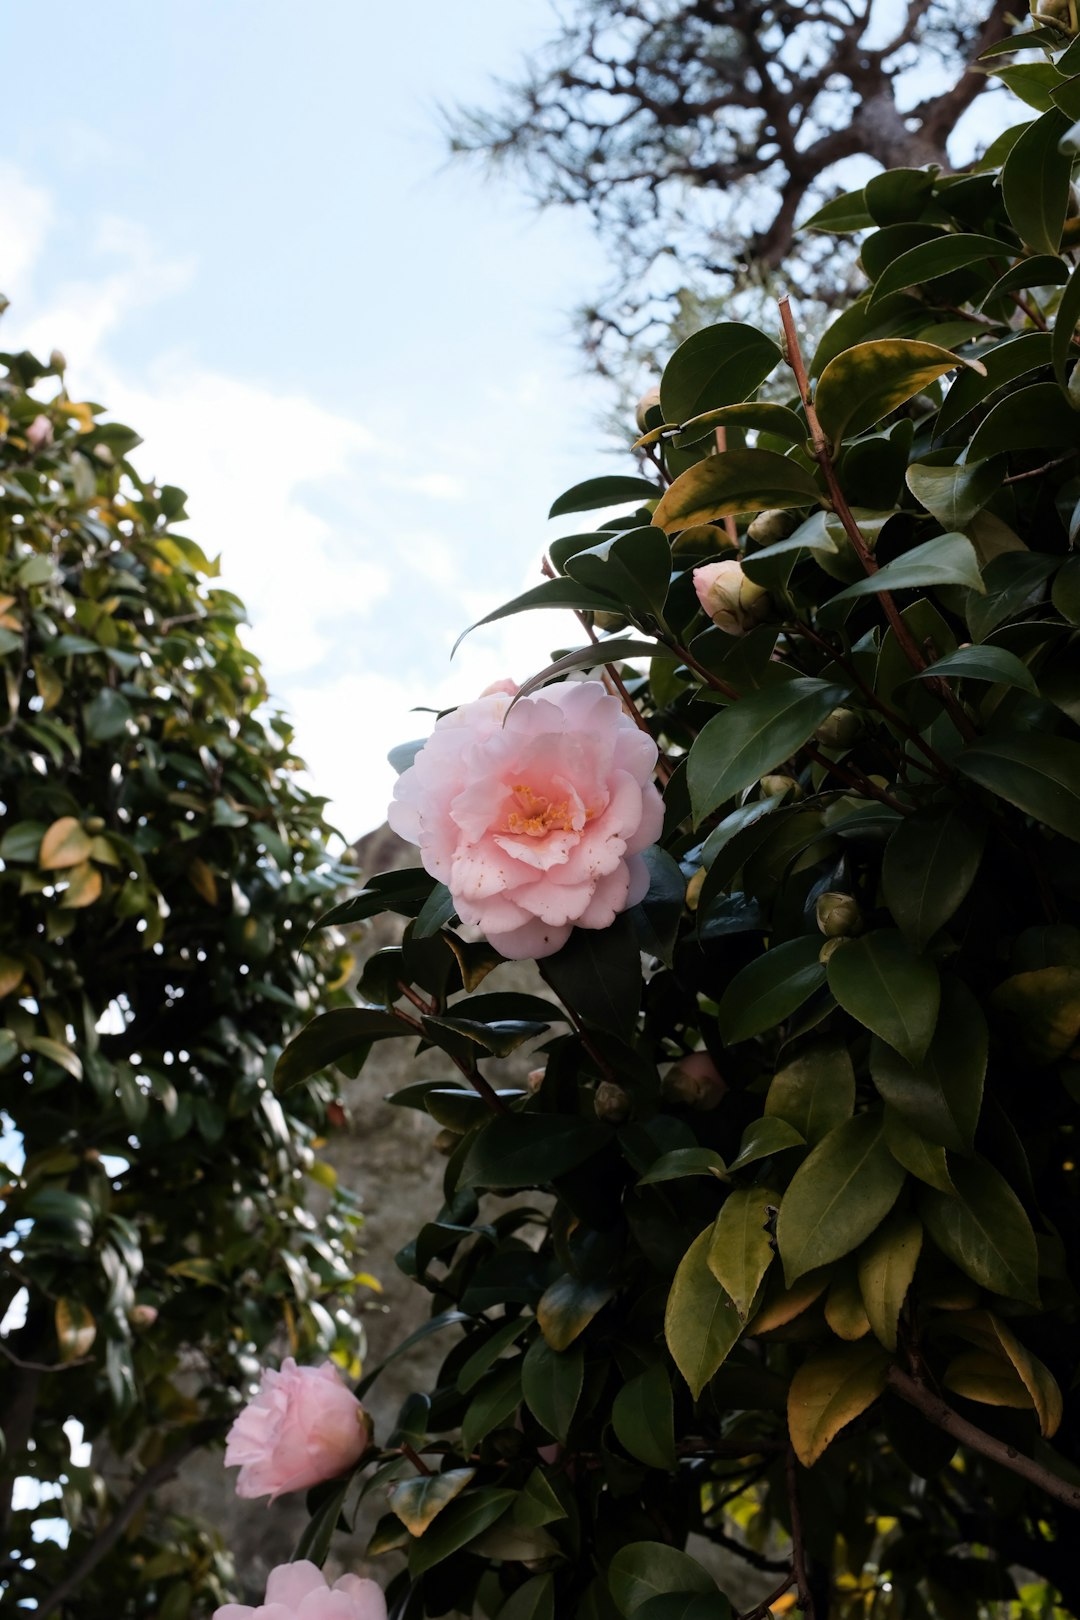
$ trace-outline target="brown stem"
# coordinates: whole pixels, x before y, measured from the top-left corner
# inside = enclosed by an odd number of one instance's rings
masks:
[[[422,1458],[410,1444],[403,1442],[400,1447],[401,1452],[413,1465],[421,1475],[431,1477],[433,1472],[427,1465]]]
[[[41,1620],[59,1608],[79,1587],[118,1542],[128,1525],[147,1499],[156,1489],[174,1476],[188,1456],[222,1431],[222,1424],[215,1422],[197,1425],[182,1444],[141,1476],[115,1515],[91,1543],[65,1576],[41,1601],[36,1611]]]
[[[786,1481],[792,1541],[793,1578],[796,1586],[798,1606],[810,1620],[814,1620],[814,1606],[809,1587],[801,1509],[798,1495],[797,1458],[793,1447],[789,1444],[786,1461]]]
[[[466,1080],[481,1097],[491,1112],[499,1114],[507,1113],[508,1109],[495,1090],[473,1065],[453,1054],[447,1054]],[[399,1008],[391,1008],[392,1015],[399,1021],[423,1039],[427,1037],[422,1024]]]
[[[1052,1497],[1075,1510],[1080,1511],[1080,1488],[1069,1483],[1004,1442],[988,1434],[961,1416],[922,1382],[895,1365],[887,1373],[887,1382],[899,1396],[917,1409],[931,1422],[965,1446],[1023,1478]]]
[[[784,1581],[756,1606],[739,1617],[739,1620],[768,1620],[773,1605],[796,1583],[797,1577],[793,1571],[789,1570]],[[739,1550],[739,1544],[735,1544],[735,1550]]]
[[[604,664],[603,669],[605,682],[612,694],[620,699],[627,714],[639,729],[655,742],[651,729],[631,697],[614,665]],[[674,768],[667,756],[658,748],[656,773],[666,785]],[[602,646],[591,625],[581,611],[575,610],[575,615],[592,644],[598,647]],[[540,567],[547,578],[557,578],[556,572],[549,559],[545,554]]]
[[[830,759],[810,743],[805,743],[802,750],[816,763],[843,781],[854,790],[866,796],[873,798],[906,816],[912,814],[912,807],[898,800],[885,789],[880,788],[862,773],[849,769]]]
[[[1030,301],[1024,298],[1020,293],[1014,291],[1009,294],[1012,301],[1038,329],[1045,332],[1047,328],[1047,322],[1041,311]]]
[[[1007,477],[1003,480],[1003,484],[1011,484],[1040,476],[1071,459],[1075,452],[1071,451],[1066,454],[1055,458],[1036,468]]]
[[[648,445],[643,447],[645,455],[653,465],[665,486],[670,486],[672,478],[665,468],[661,459],[654,445]]]
[[[737,690],[712,673],[694,657],[687,648],[672,639],[665,642],[687,666],[700,676],[704,683],[723,694],[731,701],[738,701],[741,695]]]
[[[738,549],[738,533],[734,514],[729,514],[724,517],[723,523],[726,535],[729,541],[734,548]],[[717,451],[721,453],[725,452],[727,448],[727,437],[726,428],[722,426],[715,429],[715,436]]]
[[[788,295],[784,295],[779,301],[787,362],[794,375],[810,430],[814,455],[825,479],[832,505],[867,575],[877,573],[878,566],[853,516],[837,477],[828,440],[821,427],[813,401]],[[928,668],[928,661],[917,645],[891,594],[886,591],[878,593],[882,608],[902,651],[917,674]],[[949,713],[961,735],[970,742],[978,733],[945,680],[933,679],[927,683]]]

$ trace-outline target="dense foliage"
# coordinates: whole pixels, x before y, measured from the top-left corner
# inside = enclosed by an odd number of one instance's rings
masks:
[[[334,1092],[328,1082],[295,1097],[290,1118],[267,1084],[285,1037],[316,1008],[343,1000],[341,940],[330,934],[301,949],[310,919],[341,886],[345,870],[328,855],[323,803],[302,785],[287,723],[268,709],[265,682],[238,634],[242,604],[212,581],[217,570],[183,531],[184,492],[142,481],[128,459],[138,436],[56,385],[63,357],[44,365],[27,353],[0,357],[0,1058],[4,1172],[0,1310],[26,1322],[0,1341],[5,1599],[72,1616],[155,1614],[177,1620],[227,1590],[228,1566],[212,1530],[147,1511],[148,1498],[194,1448],[220,1437],[262,1354],[283,1342],[304,1356],[330,1352],[355,1371],[362,1337],[353,1297],[358,1212],[314,1149]],[[71,1542],[31,1538],[35,1519],[66,1518]],[[70,1419],[94,1445],[93,1464],[72,1464]]]
[[[540,964],[544,994],[499,991],[496,953],[455,927],[455,895],[420,868],[378,876],[328,921],[391,910],[410,919],[403,943],[369,959],[359,984],[368,1005],[318,1016],[284,1052],[276,1076],[283,1090],[395,1036],[444,1053],[447,1078],[415,1083],[393,1100],[428,1114],[448,1156],[442,1204],[399,1259],[433,1301],[430,1328],[451,1340],[434,1388],[411,1398],[358,1472],[319,1490],[306,1551],[320,1559],[364,1495],[388,1506],[368,1553],[408,1555],[389,1588],[396,1615],[480,1614],[505,1620],[703,1620],[729,1612],[712,1574],[683,1550],[691,1532],[753,1568],[765,1602],[827,1617],[1077,1613],[1080,1591],[1073,1550],[1080,1496],[1076,1264],[1080,993],[1080,383],[1070,175],[1080,143],[1080,45],[1046,18],[1023,41],[1026,88],[1038,108],[971,174],[909,168],[880,175],[819,216],[819,229],[858,234],[867,287],[805,363],[787,306],[782,339],[730,322],[694,335],[670,359],[640,442],[655,472],[601,476],[557,500],[551,513],[624,512],[551,544],[547,579],[482,622],[531,609],[569,607],[604,631],[533,678],[525,693],[599,665],[658,740],[667,815],[646,898],[605,929],[581,928]],[[758,587],[706,620],[693,571],[729,559]],[[527,1088],[500,1083],[499,1058],[539,1039]]]
[[[835,189],[837,165],[857,156],[884,167],[949,163],[948,146],[960,118],[979,96],[1000,83],[995,60],[985,64],[992,77],[966,70],[973,56],[1008,32],[1009,7],[958,0],[910,0],[885,8],[860,0],[578,0],[558,10],[558,27],[491,107],[467,109],[452,121],[453,145],[521,176],[537,203],[586,209],[611,256],[612,280],[581,317],[585,346],[600,369],[623,379],[628,357],[650,356],[735,301],[750,319],[772,293],[778,270],[834,307],[850,294],[852,255],[796,233],[796,226]],[[1003,80],[1024,77],[1008,64]]]

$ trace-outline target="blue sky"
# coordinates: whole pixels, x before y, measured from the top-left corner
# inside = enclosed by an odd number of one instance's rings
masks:
[[[437,105],[486,95],[552,27],[549,0],[415,0],[407,7],[341,0],[301,8],[284,0],[186,0],[185,5],[112,0],[104,11],[60,0],[45,31],[35,6],[4,11],[5,56],[35,68],[9,77],[0,179],[0,287],[13,301],[3,324],[3,347],[63,348],[72,393],[101,400],[143,434],[140,469],[189,489],[190,533],[222,557],[225,580],[249,602],[254,642],[277,695],[297,720],[301,751],[349,837],[379,823],[393,777],[383,762],[387,747],[427,728],[409,707],[467,699],[495,676],[530,674],[561,635],[550,616],[478,633],[450,666],[449,647],[464,625],[535,579],[549,501],[571,482],[612,467],[598,423],[606,398],[598,385],[581,375],[569,313],[604,277],[602,257],[583,219],[533,213],[512,187],[446,161]]]

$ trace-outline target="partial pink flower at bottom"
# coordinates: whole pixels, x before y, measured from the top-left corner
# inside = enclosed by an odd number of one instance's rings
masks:
[[[279,1371],[264,1369],[258,1393],[236,1418],[227,1436],[225,1465],[240,1467],[236,1488],[239,1498],[269,1496],[272,1501],[282,1494],[308,1488],[342,1472],[360,1458],[369,1443],[369,1427],[365,1412],[332,1363],[314,1367],[299,1367],[293,1358],[285,1358]]]
[[[342,1575],[331,1587],[319,1568],[310,1561],[302,1560],[278,1566],[269,1574],[264,1604],[256,1606],[228,1603],[214,1612],[213,1620],[387,1620],[387,1609],[383,1591],[376,1582],[351,1574]]]
[[[555,684],[511,706],[512,684],[504,681],[440,719],[410,768],[400,776],[387,817],[394,832],[418,845],[425,870],[448,887],[461,920],[478,928],[498,951],[510,959],[542,958],[560,949],[574,928],[605,929],[619,913],[643,899],[650,879],[642,853],[661,836],[664,806],[653,780],[658,748],[598,681]]]

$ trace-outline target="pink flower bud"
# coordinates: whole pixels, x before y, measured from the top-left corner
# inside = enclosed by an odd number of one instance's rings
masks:
[[[128,1317],[130,1323],[136,1330],[143,1330],[151,1328],[158,1318],[158,1310],[154,1305],[138,1303],[131,1307]]]
[[[383,1592],[376,1582],[351,1574],[343,1575],[330,1586],[319,1568],[307,1559],[274,1567],[268,1576],[264,1605],[227,1604],[214,1611],[213,1620],[276,1620],[386,1620],[387,1610]]]
[[[255,1498],[266,1495],[272,1500],[283,1494],[307,1488],[342,1472],[357,1461],[369,1444],[369,1423],[363,1408],[330,1362],[317,1367],[299,1367],[292,1358],[286,1358],[280,1370],[264,1369],[258,1393],[237,1417],[228,1433],[225,1466],[240,1466],[236,1489],[240,1498]]]
[[[29,446],[32,450],[37,451],[51,444],[53,440],[53,426],[48,417],[43,414],[38,414],[26,430],[26,439]]]
[[[768,617],[771,605],[766,591],[746,576],[739,561],[731,559],[693,569],[694,587],[703,610],[719,627],[730,634],[741,635]]]
[[[687,1055],[669,1069],[662,1079],[662,1093],[666,1100],[687,1106],[697,1111],[710,1111],[718,1105],[727,1087],[708,1052],[698,1051]]]

